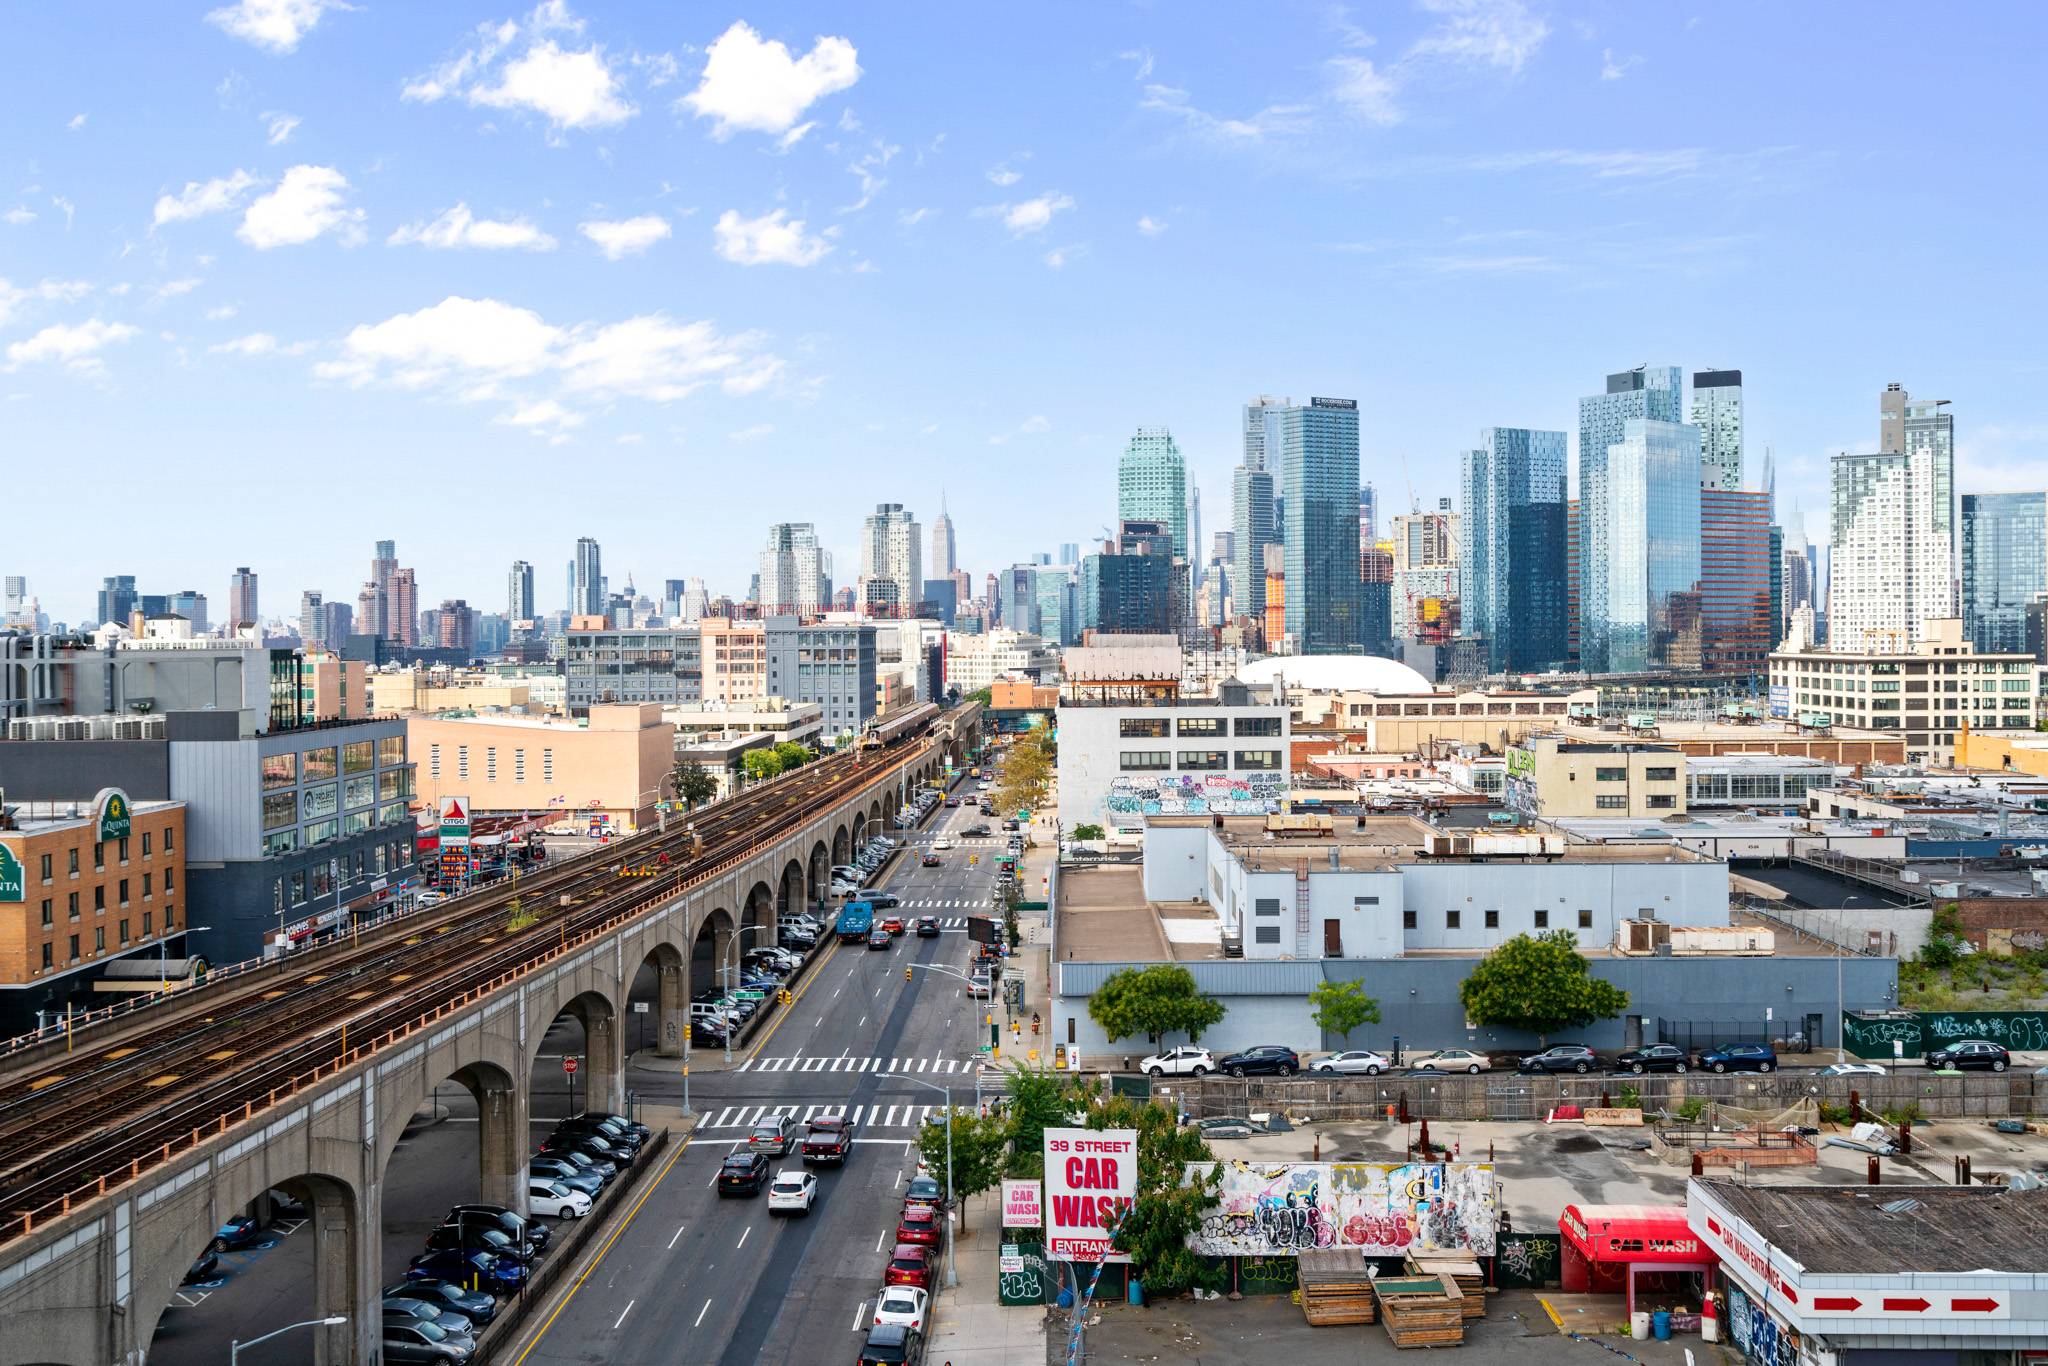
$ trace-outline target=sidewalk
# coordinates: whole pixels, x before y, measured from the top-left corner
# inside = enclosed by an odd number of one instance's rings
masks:
[[[998,1304],[998,1275],[1001,1235],[1000,1197],[991,1191],[965,1201],[970,1230],[956,1235],[955,1257],[960,1285],[950,1291],[941,1284],[934,1299],[931,1333],[926,1352],[927,1366],[1013,1366],[1044,1361],[1045,1308],[1041,1305],[1006,1307]]]

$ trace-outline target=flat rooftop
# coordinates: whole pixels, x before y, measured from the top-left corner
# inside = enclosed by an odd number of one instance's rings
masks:
[[[1566,842],[1558,831],[1533,828],[1441,828],[1411,815],[1330,816],[1330,833],[1270,832],[1263,816],[1221,817],[1218,832],[1230,852],[1251,872],[1295,871],[1305,857],[1310,871],[1384,871],[1419,862],[1509,863],[1522,861],[1523,856],[1504,846],[1518,836],[1533,840],[1547,835],[1553,845],[1543,855],[1560,862],[1614,864],[1706,862],[1702,855],[1676,845],[1652,842],[1601,844]],[[1495,847],[1483,852],[1429,852],[1431,845],[1453,839],[1495,840]],[[1215,817],[1148,817],[1148,824],[1163,826],[1212,823]]]
[[[1900,742],[1900,732],[1841,726],[1832,727],[1830,735],[1822,736],[1803,731],[1781,719],[1768,719],[1753,724],[1713,720],[1703,721],[1678,721],[1659,718],[1654,734],[1637,737],[1648,743],[1697,741],[1738,742],[1746,739],[1764,745],[1786,740],[1847,739]],[[1567,721],[1553,728],[1573,740],[1601,741],[1628,738],[1625,732],[1576,721]]]
[[[2048,1189],[2017,1191],[1995,1186],[1755,1186],[1710,1179],[1700,1183],[1715,1198],[1813,1274],[1967,1273],[1985,1270],[2017,1274],[2048,1274]]]
[[[88,799],[74,802],[26,801],[9,804],[7,809],[13,816],[14,824],[0,830],[2,834],[37,835],[90,823],[96,819],[95,803]],[[184,805],[183,800],[131,800],[130,810],[133,815],[148,815]]]

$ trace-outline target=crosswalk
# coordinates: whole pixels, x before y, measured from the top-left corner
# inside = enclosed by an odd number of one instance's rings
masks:
[[[787,1116],[800,1127],[816,1116],[844,1114],[851,1119],[857,1130],[906,1129],[915,1130],[928,1119],[942,1114],[944,1107],[926,1104],[865,1105],[825,1104],[732,1105],[711,1113],[698,1125],[699,1130],[746,1130],[779,1114]]]
[[[978,1060],[950,1058],[936,1055],[928,1057],[875,1057],[837,1055],[792,1055],[750,1059],[733,1072],[873,1073],[883,1075],[972,1073],[978,1066]]]
[[[899,911],[908,910],[985,909],[989,906],[988,898],[977,898],[932,899],[905,898],[900,900],[897,906],[889,909]],[[942,918],[942,928],[963,928],[966,920],[961,917]]]

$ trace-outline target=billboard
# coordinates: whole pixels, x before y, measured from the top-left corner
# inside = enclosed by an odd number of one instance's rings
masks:
[[[469,800],[463,796],[444,796],[439,799],[439,839],[443,847],[460,847],[469,844],[471,825]]]
[[[1016,1228],[1039,1229],[1043,1224],[1042,1191],[1041,1182],[1035,1180],[1005,1179],[1002,1183],[1002,1225],[1005,1229]]]
[[[1311,1250],[1353,1249],[1370,1258],[1465,1250],[1482,1257],[1494,1255],[1498,1193],[1491,1163],[1358,1164],[1354,1163],[1255,1163],[1236,1161],[1221,1164],[1219,1203],[1205,1215],[1200,1232],[1189,1239],[1192,1250],[1206,1255],[1283,1256]],[[1190,1173],[1203,1170],[1210,1164],[1191,1164]]]
[[[1059,1260],[1087,1261],[1128,1260],[1111,1247],[1110,1230],[1135,1199],[1137,1171],[1136,1130],[1045,1129],[1044,1160],[1046,1207],[1046,1256]]]

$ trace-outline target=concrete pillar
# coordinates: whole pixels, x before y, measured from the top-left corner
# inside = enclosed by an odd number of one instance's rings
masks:
[[[622,1113],[625,1108],[623,1073],[624,1068],[623,1035],[618,1016],[608,1011],[586,1020],[587,1047],[583,1075],[578,1077],[582,1107],[589,1111]]]
[[[324,1181],[312,1184],[309,1203],[312,1223],[314,1294],[310,1317],[346,1316],[347,1323],[307,1329],[312,1336],[312,1359],[317,1366],[345,1366],[377,1360],[381,1342],[381,1315],[371,1318],[362,1273],[363,1212],[351,1208],[352,1197],[344,1188]]]
[[[497,1084],[471,1085],[479,1107],[479,1199],[484,1202],[500,1204],[525,1214],[527,1194],[525,1167],[532,1141],[530,1117],[530,1084],[507,1087]]]
[[[684,962],[657,965],[658,990],[656,1007],[659,1033],[655,1052],[662,1057],[679,1057],[683,1055],[684,1038],[689,1022],[687,1016],[688,992]]]

